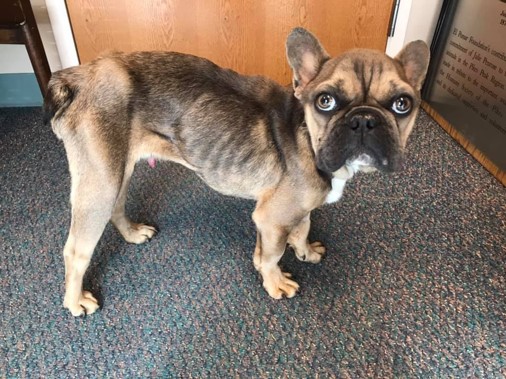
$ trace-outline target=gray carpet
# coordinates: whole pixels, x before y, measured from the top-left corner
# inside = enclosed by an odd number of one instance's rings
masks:
[[[146,377],[217,378],[327,378],[497,378],[506,377],[506,189],[422,112],[412,139],[405,173],[358,175],[348,187],[341,202],[314,211],[311,238],[325,242],[329,254],[320,265],[304,264],[287,253],[281,264],[292,273],[303,289],[295,299],[276,301],[267,296],[251,261],[256,236],[250,216],[254,203],[223,196],[208,189],[194,174],[176,164],[164,163],[151,170],[145,162],[138,165],[129,194],[128,212],[135,220],[151,222],[161,231],[149,244],[138,246],[126,244],[112,227],[108,226],[97,248],[84,285],[100,297],[102,309],[86,318],[74,318],[62,308],[64,270],[62,252],[69,222],[69,178],[63,146],[42,122],[40,108],[0,109],[0,378],[142,378]]]

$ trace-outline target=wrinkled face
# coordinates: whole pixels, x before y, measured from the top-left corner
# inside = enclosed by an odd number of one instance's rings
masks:
[[[354,50],[344,55],[325,62],[316,78],[308,84],[300,94],[300,100],[304,107],[307,125],[309,130],[318,168],[329,173],[334,172],[346,164],[357,163],[361,166],[372,167],[382,170],[391,171],[399,169],[402,165],[403,151],[413,126],[420,101],[419,93],[408,83],[402,79],[402,68],[392,59],[379,52],[367,50]]]
[[[395,58],[391,58],[379,51],[364,49],[352,50],[336,58],[331,59],[314,35],[302,28],[295,28],[287,38],[287,58],[293,72],[294,96],[298,98],[303,106],[317,165],[320,170],[333,174],[345,165],[351,165],[359,169],[367,171],[373,168],[389,171],[397,170],[402,166],[403,153],[408,137],[413,127],[420,102],[420,90],[427,71],[429,60],[429,49],[423,41],[414,41],[405,46]]]

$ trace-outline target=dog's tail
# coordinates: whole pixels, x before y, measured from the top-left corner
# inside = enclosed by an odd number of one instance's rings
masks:
[[[52,124],[54,130],[54,122],[63,116],[65,112],[76,96],[77,95],[78,87],[70,83],[65,76],[65,70],[55,73],[52,77],[49,83],[43,106],[43,120],[45,125]]]

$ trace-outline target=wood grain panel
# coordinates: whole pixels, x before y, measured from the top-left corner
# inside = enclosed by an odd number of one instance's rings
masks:
[[[294,26],[302,26],[312,31],[322,42],[331,55],[335,55],[349,48],[364,47],[385,50],[388,26],[393,0],[346,0],[334,1],[312,0],[66,0],[79,56],[82,63],[88,62],[104,51],[111,50],[131,51],[140,50],[173,50],[203,56],[222,66],[231,68],[245,74],[262,74],[284,83],[289,83],[291,74],[285,58],[285,38]]]

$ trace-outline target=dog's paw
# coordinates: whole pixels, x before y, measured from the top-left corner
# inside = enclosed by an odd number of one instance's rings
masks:
[[[71,303],[66,300],[64,302],[64,307],[70,311],[73,316],[77,317],[83,315],[88,315],[94,313],[99,307],[98,302],[92,294],[88,291],[83,291],[77,303]]]
[[[127,242],[137,244],[141,244],[149,240],[155,235],[157,231],[154,227],[143,224],[131,223],[127,229],[127,230],[120,231],[124,238]]]
[[[300,260],[305,262],[314,263],[319,263],[322,259],[325,254],[326,250],[325,246],[321,242],[317,241],[307,245],[307,249],[299,250],[295,249],[296,257]]]
[[[271,297],[275,299],[280,299],[283,297],[291,298],[294,297],[299,288],[299,286],[295,281],[291,279],[291,274],[283,272],[279,269],[268,275],[263,275],[263,285],[266,290]]]

